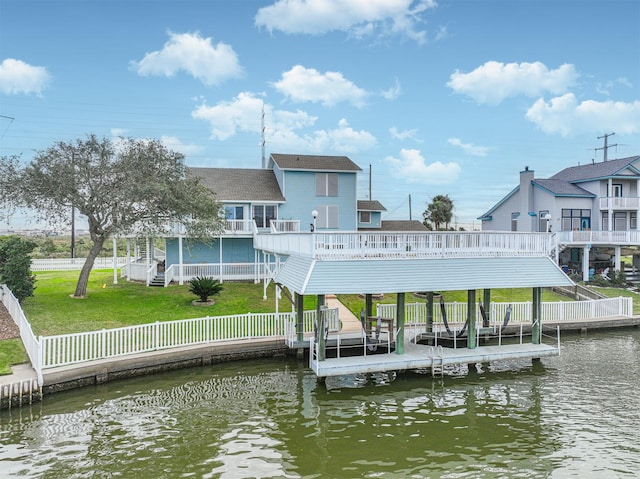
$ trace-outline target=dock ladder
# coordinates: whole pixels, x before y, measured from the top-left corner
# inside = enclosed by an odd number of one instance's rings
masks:
[[[438,377],[442,378],[444,373],[443,350],[441,344],[436,347],[430,346],[431,370],[432,377]]]

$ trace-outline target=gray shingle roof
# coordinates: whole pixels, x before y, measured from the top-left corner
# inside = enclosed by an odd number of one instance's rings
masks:
[[[216,168],[188,168],[188,174],[202,178],[203,184],[215,192],[217,201],[255,201],[284,202],[285,200],[278,184],[273,170],[265,169]]]
[[[562,196],[585,197],[593,198],[596,195],[584,189],[565,180],[551,179],[536,179],[532,183],[541,187],[556,196]]]
[[[618,175],[624,170],[630,167],[638,173],[638,165],[633,164],[640,161],[640,156],[634,156],[625,158],[612,160],[604,162],[598,162],[566,168],[550,177],[550,179],[563,180],[573,182],[577,182],[603,178],[608,178]]]
[[[375,200],[357,200],[357,209],[360,211],[386,211],[386,209],[379,201]]]
[[[327,156],[307,155],[285,154],[277,154],[275,153],[270,156],[274,163],[282,170],[297,169],[317,171],[329,171],[336,172],[351,171],[356,172],[362,169],[346,156]]]
[[[380,228],[358,228],[359,231],[368,232],[417,232],[424,232],[429,230],[419,220],[382,220]]]

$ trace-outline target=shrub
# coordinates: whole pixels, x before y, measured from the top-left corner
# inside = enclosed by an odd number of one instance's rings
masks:
[[[30,254],[35,247],[34,243],[16,236],[8,236],[0,238],[0,283],[4,283],[13,293],[16,298],[21,302],[29,296],[33,296],[35,277],[30,271],[31,261]]]
[[[223,287],[218,281],[210,277],[201,277],[197,276],[189,281],[190,284],[189,291],[199,297],[200,302],[206,302],[210,296],[214,296],[220,293]]]

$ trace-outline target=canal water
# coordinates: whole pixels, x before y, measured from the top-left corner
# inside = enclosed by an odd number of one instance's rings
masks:
[[[640,333],[639,329],[572,336],[564,335],[561,356],[534,363],[527,361],[501,363],[470,371],[465,367],[449,372],[442,380],[420,372],[341,377],[319,384],[304,363],[291,359],[234,362],[122,381],[48,396],[41,404],[0,412],[0,478],[520,478],[609,478],[640,477]]]

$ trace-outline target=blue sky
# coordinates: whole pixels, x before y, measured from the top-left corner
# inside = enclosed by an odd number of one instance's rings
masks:
[[[261,164],[261,114],[265,108],[265,153],[347,155],[363,169],[359,182],[360,200],[369,198],[369,165],[371,169],[372,196],[388,209],[382,219],[408,219],[410,195],[413,219],[419,219],[433,196],[446,193],[453,199],[457,224],[471,224],[517,184],[519,171],[528,166],[542,179],[563,168],[604,158],[602,134],[616,132],[609,140],[609,159],[640,154],[640,3],[636,0],[514,0],[510,1],[408,0],[128,0],[80,0],[70,1],[0,0],[0,155],[19,155],[25,161],[57,141],[72,141],[91,133],[106,137],[157,138],[186,155],[189,166],[260,168]]]

